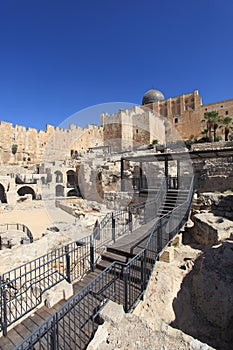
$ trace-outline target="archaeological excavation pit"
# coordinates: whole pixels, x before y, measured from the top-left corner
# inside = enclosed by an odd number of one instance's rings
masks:
[[[173,302],[173,307],[175,314],[175,319],[171,324],[172,327],[176,328],[209,345],[218,350],[231,350],[233,342],[233,255],[233,242],[229,240],[215,246],[205,248],[195,261],[192,270],[185,276],[180,289],[176,297]]]

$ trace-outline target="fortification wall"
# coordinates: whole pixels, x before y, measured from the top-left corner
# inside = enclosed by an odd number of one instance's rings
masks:
[[[110,115],[101,115],[101,121],[103,126],[104,144],[107,145],[111,145],[113,149],[122,150],[129,150],[143,145],[147,145],[151,143],[153,139],[157,139],[161,143],[165,143],[165,127],[163,121],[152,113],[149,109],[143,108],[136,106],[129,110],[120,111],[114,114]]]
[[[208,104],[202,104],[202,100],[196,89],[194,92],[167,99],[162,101],[158,101],[154,103],[146,105],[146,107],[150,108],[153,112],[167,118],[171,123],[172,127],[174,127],[182,138],[185,140],[189,138],[192,135],[197,138],[203,137],[202,131],[203,131],[205,127],[205,123],[203,123],[204,117],[204,112],[216,111],[220,114],[218,115],[224,117],[228,116],[233,118],[233,99],[226,100],[212,103]],[[168,141],[174,141],[176,137],[175,133],[168,133]],[[222,137],[224,140],[224,128],[220,129],[217,129],[217,135]]]
[[[72,125],[67,129],[46,125],[46,130],[38,130],[34,128],[26,128],[25,126],[17,125],[13,126],[11,123],[5,122],[0,122],[0,165],[11,164],[27,164],[40,163],[41,161],[62,160],[70,156],[72,150],[85,151],[90,147],[103,144],[103,128],[95,125],[88,125],[87,128],[82,128]]]

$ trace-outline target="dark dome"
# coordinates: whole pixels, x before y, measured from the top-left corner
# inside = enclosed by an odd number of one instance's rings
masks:
[[[144,94],[142,102],[142,105],[147,105],[145,104],[153,103],[159,101],[164,100],[164,96],[162,92],[158,90],[152,89],[148,91]]]

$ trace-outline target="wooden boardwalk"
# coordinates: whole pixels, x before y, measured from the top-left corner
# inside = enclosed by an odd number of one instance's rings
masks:
[[[54,307],[50,308],[43,306],[35,311],[32,315],[25,319],[19,324],[16,325],[13,329],[9,330],[6,337],[2,336],[0,339],[0,350],[12,350],[26,337],[52,315],[67,301],[64,300],[59,301]],[[76,293],[95,278],[101,271],[97,269],[95,271],[85,276],[82,280],[78,282],[73,285],[74,289],[74,294]]]
[[[52,315],[67,301],[62,300],[51,308],[44,306],[36,310],[32,315],[25,319],[19,324],[17,324],[13,329],[9,330],[7,336],[0,338],[0,350],[12,350],[26,337]],[[125,235],[118,239],[115,243],[110,246],[112,250],[113,249],[122,250],[125,254],[130,253],[131,248],[135,245],[138,246],[133,250],[133,255],[137,254],[145,245],[146,240],[155,221],[154,220],[142,226],[133,232],[129,234]],[[95,271],[88,274],[81,280],[73,285],[74,290],[74,294],[80,290],[95,278],[104,268],[100,269],[96,268]],[[142,240],[143,236],[145,240],[141,242],[141,244],[137,245],[137,242]],[[106,263],[106,267],[112,263],[110,262]]]

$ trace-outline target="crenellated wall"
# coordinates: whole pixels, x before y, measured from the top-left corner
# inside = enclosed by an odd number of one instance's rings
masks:
[[[0,124],[0,165],[9,164],[30,164],[39,163],[42,161],[63,160],[70,156],[72,150],[78,152],[86,151],[90,147],[96,146],[96,144],[103,145],[103,131],[102,127],[92,125],[88,125],[85,129],[71,124],[67,130],[59,127],[55,127],[51,125],[46,125],[46,130],[38,130],[34,128],[29,128],[19,125],[13,125],[10,123],[1,121]]]

